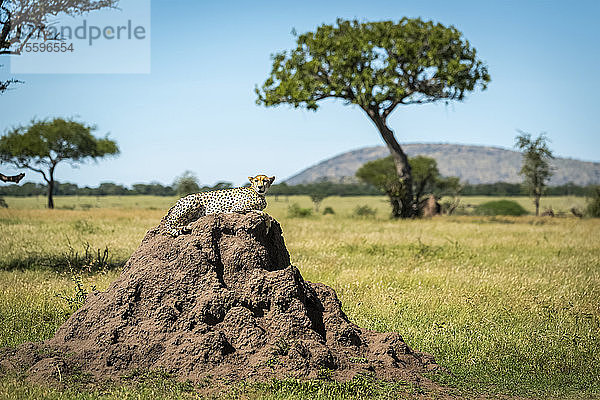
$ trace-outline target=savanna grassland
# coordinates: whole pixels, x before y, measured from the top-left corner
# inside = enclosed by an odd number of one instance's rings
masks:
[[[446,216],[424,220],[396,221],[388,219],[389,208],[383,197],[326,198],[320,208],[332,207],[336,214],[294,218],[287,216],[288,206],[297,201],[303,208],[312,206],[308,197],[280,198],[269,198],[268,212],[280,221],[292,260],[307,280],[323,282],[335,288],[350,319],[361,327],[382,331],[399,331],[410,346],[431,353],[449,372],[431,377],[463,397],[600,398],[600,219],[563,218]],[[5,198],[10,208],[0,211],[0,347],[49,338],[74,310],[62,297],[71,297],[75,290],[74,273],[80,275],[85,288],[106,289],[148,229],[157,224],[175,198],[137,196],[133,197],[56,198],[57,210],[43,210],[45,198]],[[123,385],[83,389],[72,383],[61,389],[36,387],[22,382],[22,377],[11,375],[0,379],[0,398],[195,398],[199,389],[158,374]],[[286,381],[231,386],[228,397],[280,399],[419,396],[419,389],[359,379],[347,384],[323,381],[304,382]],[[551,206],[558,213],[584,205],[584,198],[544,198],[542,208]],[[354,207],[365,204],[377,211],[373,217],[354,217]],[[532,206],[528,198],[515,199],[531,212]],[[478,204],[487,198],[465,198],[464,203]]]

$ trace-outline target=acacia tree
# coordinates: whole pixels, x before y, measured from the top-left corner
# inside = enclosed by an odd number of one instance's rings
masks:
[[[549,160],[554,158],[552,152],[547,145],[549,140],[544,134],[540,134],[535,140],[529,133],[518,131],[519,133],[515,139],[515,146],[522,151],[523,157],[523,162],[522,167],[519,173],[525,178],[525,183],[528,188],[530,195],[534,197],[534,202],[536,210],[536,216],[539,216],[539,206],[541,197],[549,179],[553,173],[550,165]]]
[[[328,182],[324,180],[320,180],[322,181],[317,182],[311,186],[309,196],[314,206],[315,212],[319,213],[321,204],[324,199],[329,196],[327,190],[329,186]]]
[[[0,160],[9,163],[21,169],[28,169],[40,173],[48,185],[48,208],[54,208],[53,195],[55,183],[54,175],[56,167],[61,161],[69,161],[72,167],[90,160],[94,160],[119,153],[117,143],[107,138],[96,138],[90,133],[96,128],[75,121],[57,118],[53,120],[32,121],[31,125],[14,128],[0,138]]]
[[[180,176],[176,178],[173,185],[175,189],[178,196],[183,197],[200,191],[199,183],[197,176],[191,171],[187,170]]]
[[[456,198],[461,189],[458,177],[442,177],[437,167],[437,163],[435,159],[423,156],[416,156],[408,159],[413,174],[412,185],[418,210],[424,205],[426,195],[432,194],[439,198],[443,195],[451,195]],[[404,188],[398,181],[394,163],[392,155],[384,158],[368,162],[364,164],[357,170],[356,175],[359,179],[379,189],[388,196],[393,209],[392,216],[396,215],[400,206],[400,201]]]
[[[53,37],[52,32],[48,29],[51,25],[51,19],[59,14],[74,16],[105,8],[115,8],[119,0],[0,0],[0,55],[19,55],[30,40],[41,38],[45,40],[60,40],[60,37]],[[5,81],[0,81],[0,94],[7,90],[9,86],[21,82],[13,78]]]
[[[478,87],[485,89],[490,79],[487,68],[476,56],[476,51],[455,27],[405,17],[398,22],[388,21],[363,23],[338,19],[335,25],[321,25],[313,32],[295,35],[297,44],[294,49],[274,54],[271,74],[260,88],[256,88],[257,104],[267,106],[285,104],[317,111],[319,101],[329,98],[341,99],[347,104],[357,105],[364,111],[378,130],[392,155],[400,184],[404,187],[396,217],[412,217],[416,211],[416,205],[412,190],[412,176],[407,157],[387,123],[388,117],[398,106],[464,99],[466,93],[474,90]]]

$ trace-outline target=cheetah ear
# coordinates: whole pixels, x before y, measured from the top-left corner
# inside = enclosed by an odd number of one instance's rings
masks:
[[[249,176],[248,178],[250,182],[252,182],[254,178]]]
[[[268,178],[271,185],[274,181],[275,179],[275,176],[271,176],[273,177]]]

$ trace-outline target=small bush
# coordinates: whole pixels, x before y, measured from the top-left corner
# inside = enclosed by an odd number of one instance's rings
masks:
[[[278,355],[284,356],[288,355],[289,351],[291,347],[290,343],[285,339],[283,338],[279,338],[271,350],[271,354],[275,356],[280,356]]]
[[[65,301],[71,310],[74,312],[84,304],[88,294],[96,290],[95,285],[91,285],[89,292],[84,286],[82,277],[79,275],[75,275],[71,278],[75,284],[75,288],[71,294],[65,293],[67,292],[57,293],[55,296]]]
[[[519,216],[527,214],[527,212],[524,208],[514,201],[508,200],[498,200],[484,203],[477,206],[475,210],[475,214],[478,215],[494,216],[498,215],[511,216]]]
[[[367,205],[362,205],[356,207],[353,212],[353,215],[359,217],[374,217],[376,213],[376,210],[372,208]]]
[[[332,207],[326,207],[323,211],[323,215],[331,214],[335,214],[335,213]]]
[[[90,273],[105,271],[114,266],[110,259],[110,252],[107,245],[104,250],[96,249],[96,251],[92,250],[91,246],[87,241],[84,245],[84,251],[82,254],[69,245],[69,251],[65,253],[63,257],[66,262],[66,266],[72,271],[86,271]]]
[[[288,216],[292,218],[301,218],[308,217],[312,215],[312,210],[309,208],[304,208],[300,207],[297,203],[292,203],[288,208]]]
[[[5,200],[3,199],[5,198],[0,197],[0,208],[8,208],[8,206]]]
[[[593,187],[591,195],[588,198],[586,210],[586,214],[587,216],[596,218],[600,217],[600,186]]]

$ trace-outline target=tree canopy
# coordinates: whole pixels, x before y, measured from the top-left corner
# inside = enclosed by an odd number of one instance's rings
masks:
[[[57,164],[63,161],[67,161],[73,166],[83,163],[89,160],[96,160],[105,156],[119,154],[117,143],[107,138],[95,138],[91,132],[96,128],[75,121],[57,118],[52,120],[33,121],[29,126],[20,126],[11,130],[5,135],[0,138],[0,160],[12,164],[19,169],[28,169],[40,173],[48,185],[48,207],[53,208],[53,200],[54,172]]]
[[[329,98],[341,99],[347,104],[357,105],[365,112],[377,128],[391,153],[397,173],[397,177],[406,189],[401,197],[398,216],[409,217],[414,213],[414,197],[412,191],[412,173],[406,156],[386,122],[389,115],[397,106],[455,100],[462,101],[467,93],[479,87],[485,89],[490,80],[487,67],[477,56],[476,51],[454,26],[447,27],[439,23],[404,17],[399,21],[362,22],[338,19],[335,25],[321,25],[313,32],[296,35],[296,48],[274,54],[271,73],[261,87],[256,87],[257,104],[267,106],[285,104],[317,111],[320,101]]]
[[[387,157],[365,163],[357,170],[356,175],[360,180],[373,186],[391,197],[397,197],[401,195],[402,189],[401,183],[397,178],[395,171],[394,163],[392,157]]]
[[[316,31],[298,35],[296,49],[274,54],[271,74],[260,89],[256,88],[258,104],[269,106],[285,103],[314,110],[319,109],[318,101],[330,97],[343,99],[385,117],[398,105],[417,104],[446,100],[462,100],[467,92],[480,85],[485,89],[490,79],[487,68],[476,56],[476,51],[455,27],[404,17],[398,23],[387,21],[361,23],[356,20],[351,21],[338,19],[336,25],[321,25]]]

